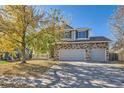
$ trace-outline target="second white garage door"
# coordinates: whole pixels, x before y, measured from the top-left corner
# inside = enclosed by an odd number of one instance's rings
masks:
[[[105,49],[92,49],[91,52],[91,60],[98,61],[106,61],[106,53]]]
[[[83,49],[61,49],[59,52],[59,60],[72,61],[79,61],[84,60],[84,59],[86,56],[85,50]]]

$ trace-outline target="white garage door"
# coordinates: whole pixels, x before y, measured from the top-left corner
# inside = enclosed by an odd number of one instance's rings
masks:
[[[61,49],[59,52],[59,60],[72,61],[79,61],[84,60],[84,59],[86,55],[85,50],[83,49]]]
[[[91,60],[98,61],[106,61],[106,53],[105,49],[92,49],[91,52]]]

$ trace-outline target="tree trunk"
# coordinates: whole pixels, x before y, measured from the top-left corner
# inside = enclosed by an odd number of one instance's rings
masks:
[[[25,46],[24,44],[22,51],[22,62],[20,63],[26,63],[26,58],[25,55],[26,57],[25,52]]]
[[[50,50],[50,58],[54,58],[54,45],[51,45]]]
[[[25,37],[25,33],[23,34],[22,43],[22,62],[20,63],[26,63],[26,54],[24,53],[26,53],[25,49],[26,51],[26,46]]]
[[[27,12],[25,12],[26,6],[23,6],[23,14],[24,12],[23,19],[23,30],[22,43],[22,62],[20,63],[26,63],[26,30],[28,26],[28,22],[27,24],[25,13]]]

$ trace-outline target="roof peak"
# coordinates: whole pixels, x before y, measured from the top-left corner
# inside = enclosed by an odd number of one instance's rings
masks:
[[[65,29],[79,29],[86,30],[84,29],[88,30],[92,29],[87,27],[82,27],[74,28],[71,26],[67,24],[66,23]]]

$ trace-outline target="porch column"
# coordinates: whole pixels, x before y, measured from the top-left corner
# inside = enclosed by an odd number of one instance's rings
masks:
[[[59,60],[59,48],[58,50],[59,45],[56,45],[54,48],[54,60]]]
[[[106,48],[106,61],[109,61],[109,50],[110,49]]]
[[[91,59],[91,50],[92,49],[88,48],[86,50],[86,61],[90,61]]]

